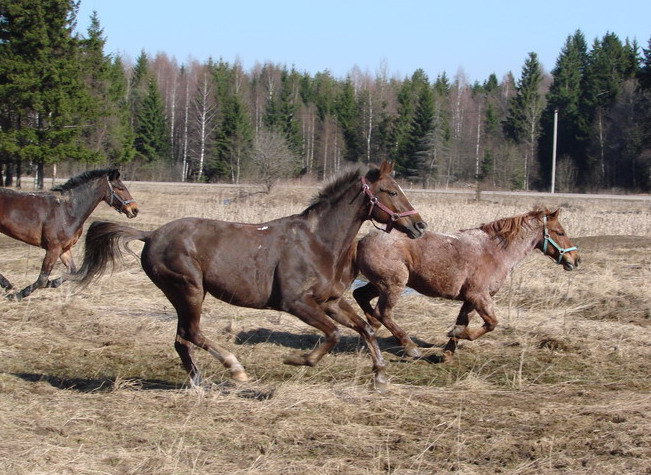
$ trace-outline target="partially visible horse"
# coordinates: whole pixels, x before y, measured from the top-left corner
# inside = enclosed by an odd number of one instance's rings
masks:
[[[411,241],[394,234],[370,233],[360,240],[357,247],[356,262],[358,269],[369,281],[365,286],[355,289],[353,294],[369,322],[376,330],[382,323],[398,339],[408,356],[421,357],[418,347],[392,318],[393,308],[407,285],[423,295],[464,301],[455,326],[448,334],[450,339],[444,350],[443,361],[451,361],[460,339],[473,340],[494,329],[497,324],[491,297],[498,291],[514,266],[535,249],[539,249],[569,271],[579,264],[579,254],[566,235],[558,219],[559,212],[536,209],[524,214],[494,221],[473,229],[461,230],[452,234],[428,232],[419,240]],[[475,329],[467,328],[473,311],[477,312],[484,322],[482,327]],[[376,297],[380,297],[374,309],[370,302]]]
[[[120,172],[116,169],[104,169],[85,172],[60,185],[54,187],[48,192],[22,192],[0,187],[0,232],[31,245],[41,247],[46,251],[38,279],[32,284],[7,297],[19,300],[31,294],[34,290],[45,287],[57,287],[63,282],[63,278],[48,280],[57,258],[71,271],[76,271],[71,249],[81,236],[84,222],[102,200],[131,219],[138,214],[138,208],[129,191],[120,179]],[[0,273],[0,286],[7,290],[13,289],[13,285]]]
[[[85,286],[104,272],[108,264],[121,254],[121,249],[134,240],[145,241],[140,263],[149,278],[162,290],[177,312],[178,322],[175,347],[193,386],[201,382],[200,372],[192,358],[192,348],[196,346],[208,351],[230,370],[232,378],[243,381],[248,379],[245,370],[233,354],[215,345],[204,336],[200,327],[202,305],[207,292],[228,303],[243,307],[275,309],[292,314],[325,334],[325,341],[307,354],[294,354],[285,359],[286,364],[314,366],[340,339],[338,328],[330,319],[358,332],[367,344],[373,363],[375,386],[381,390],[386,385],[385,364],[372,329],[342,296],[354,279],[353,262],[356,235],[364,221],[371,218],[413,238],[422,236],[426,226],[392,177],[393,164],[385,162],[379,167],[359,167],[344,174],[320,191],[310,206],[301,213],[258,224],[233,223],[209,219],[185,218],[172,221],[153,231],[143,231],[109,222],[94,222],[86,234],[84,261],[76,277]]]

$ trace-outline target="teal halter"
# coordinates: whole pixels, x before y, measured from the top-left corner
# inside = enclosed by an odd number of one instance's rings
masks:
[[[547,254],[548,243],[552,245],[559,253],[557,264],[561,264],[562,258],[565,253],[577,250],[577,246],[573,246],[568,248],[562,248],[550,237],[549,232],[547,226],[547,216],[543,216],[544,230],[544,240],[542,248],[543,253]]]

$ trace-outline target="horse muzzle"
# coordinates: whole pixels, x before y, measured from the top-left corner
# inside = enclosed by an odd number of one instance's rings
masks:
[[[567,271],[571,271],[578,267],[580,263],[581,259],[578,253],[575,251],[570,253],[564,254],[562,262],[563,269]]]
[[[134,202],[128,204],[124,206],[123,207],[121,211],[130,219],[134,218],[138,215],[139,211],[137,204]]]
[[[414,216],[418,219],[410,221],[408,226],[404,226],[404,231],[410,239],[418,239],[424,235],[427,227],[427,223],[421,219],[419,215]]]

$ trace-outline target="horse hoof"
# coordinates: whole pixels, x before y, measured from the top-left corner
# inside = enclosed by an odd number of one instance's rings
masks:
[[[283,360],[284,364],[296,366],[306,366],[304,365],[312,366],[307,359],[305,355],[299,354],[293,354],[288,356]]]
[[[381,376],[376,376],[373,381],[372,388],[377,392],[381,394],[387,393],[389,384],[385,377],[383,375]]]
[[[236,381],[241,382],[247,382],[249,379],[248,375],[243,371],[236,371],[231,374],[231,378]]]
[[[409,347],[411,348],[405,348],[405,355],[412,358],[420,358],[423,356],[422,353],[418,348],[414,347]]]
[[[454,358],[454,354],[452,352],[448,351],[444,351],[442,357],[442,363],[448,364],[453,362]]]

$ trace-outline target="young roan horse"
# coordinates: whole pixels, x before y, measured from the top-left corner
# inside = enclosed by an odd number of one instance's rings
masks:
[[[408,241],[395,234],[370,233],[358,242],[356,261],[357,268],[370,281],[365,286],[355,289],[353,294],[370,324],[377,329],[382,324],[396,337],[409,357],[421,357],[421,352],[401,327],[392,318],[393,308],[407,285],[423,295],[463,301],[455,326],[448,334],[450,338],[443,352],[443,362],[451,361],[460,339],[473,340],[494,329],[497,324],[492,297],[500,288],[514,266],[535,249],[539,249],[569,271],[579,264],[580,258],[576,247],[572,245],[558,219],[559,212],[535,209],[525,214],[498,220],[473,229],[462,230],[452,234],[428,232],[418,241]],[[484,322],[483,326],[473,329],[468,328],[473,310],[477,312]],[[380,297],[375,308],[370,303],[375,297]]]
[[[386,385],[385,364],[372,329],[342,296],[355,278],[352,262],[356,236],[364,220],[371,219],[404,233],[410,238],[422,237],[426,226],[392,177],[393,165],[384,161],[380,167],[361,168],[345,173],[322,190],[307,209],[301,213],[258,224],[246,224],[188,217],[172,221],[153,231],[142,231],[110,222],[95,222],[90,226],[86,236],[84,261],[75,278],[84,286],[103,273],[109,263],[113,263],[130,241],[139,240],[145,243],[140,258],[143,269],[156,286],[162,290],[177,312],[178,322],[175,347],[193,386],[201,383],[200,373],[192,357],[193,345],[208,351],[228,369],[233,379],[244,382],[249,378],[236,356],[206,339],[200,328],[201,308],[207,292],[228,303],[243,307],[280,310],[291,314],[326,334],[324,341],[309,353],[291,355],[284,360],[285,364],[314,366],[341,338],[334,321],[358,332],[368,346],[373,363],[375,387],[381,391]]]
[[[73,273],[75,268],[71,249],[81,236],[84,223],[100,202],[104,201],[119,212],[133,219],[138,213],[138,208],[129,191],[120,179],[120,172],[116,169],[104,169],[85,172],[52,189],[48,192],[22,192],[0,187],[0,232],[25,243],[45,249],[45,255],[38,278],[34,283],[17,292],[7,295],[11,299],[20,300],[28,296],[36,289],[47,287],[58,287],[63,281],[64,277],[48,280],[52,270],[58,258]],[[6,290],[11,290],[13,286],[10,281],[0,274],[0,286]]]

